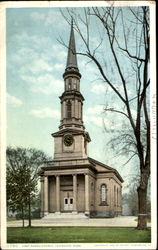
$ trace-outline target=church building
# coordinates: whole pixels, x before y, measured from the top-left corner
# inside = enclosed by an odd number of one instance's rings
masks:
[[[122,211],[122,186],[123,180],[118,171],[88,156],[87,151],[88,144],[91,140],[88,132],[85,131],[83,116],[83,106],[84,98],[80,91],[80,85],[81,75],[78,68],[74,32],[72,23],[71,28],[66,68],[63,75],[64,81],[64,91],[60,97],[61,109],[61,119],[59,129],[60,130],[52,134],[54,141],[54,157],[52,161],[46,162],[44,167],[42,167],[39,174],[41,182],[41,216],[45,218],[50,216],[59,217],[66,213],[69,215],[81,215],[84,217],[111,217],[121,215]]]

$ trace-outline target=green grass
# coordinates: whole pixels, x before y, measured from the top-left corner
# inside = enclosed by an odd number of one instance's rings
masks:
[[[151,241],[151,234],[150,230],[138,230],[134,228],[103,228],[99,227],[95,228],[90,227],[86,228],[80,227],[50,227],[52,228],[47,227],[43,227],[21,228],[22,227],[17,228],[9,227],[7,230],[7,242],[10,243],[95,243],[99,242],[106,243],[146,243]]]

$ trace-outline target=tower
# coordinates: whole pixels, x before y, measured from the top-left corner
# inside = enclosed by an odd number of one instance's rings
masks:
[[[81,75],[78,68],[74,33],[72,22],[71,27],[67,61],[65,71],[63,75],[64,83],[64,91],[60,97],[61,109],[61,118],[58,132],[51,134],[54,138],[54,159],[51,161],[47,161],[38,174],[41,176],[41,216],[46,219],[57,218],[67,218],[68,214],[76,218],[86,218],[90,216],[107,217],[114,216],[121,213],[122,209],[121,204],[121,183],[124,181],[116,170],[108,166],[89,157],[87,153],[87,145],[91,140],[89,135],[85,130],[83,119],[83,106],[84,98],[80,91],[80,85]]]
[[[73,23],[71,23],[71,29],[69,43],[67,59],[66,67],[65,71],[63,75],[64,83],[64,90],[63,94],[59,97],[61,105],[61,119],[59,128],[58,132],[51,134],[54,138],[55,145],[54,152],[54,160],[78,158],[87,158],[87,144],[90,140],[89,134],[85,130],[83,122],[83,104],[84,98],[80,91],[80,83],[81,75],[78,68],[77,61],[75,41],[73,26]]]

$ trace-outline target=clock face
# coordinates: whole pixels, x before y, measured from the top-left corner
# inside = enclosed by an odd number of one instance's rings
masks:
[[[64,138],[64,142],[65,146],[71,146],[73,142],[73,136],[71,135],[66,135]]]

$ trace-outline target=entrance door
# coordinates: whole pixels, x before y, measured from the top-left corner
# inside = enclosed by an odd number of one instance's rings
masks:
[[[73,209],[73,198],[69,198],[68,197],[64,198],[64,210],[67,211],[72,211]]]

